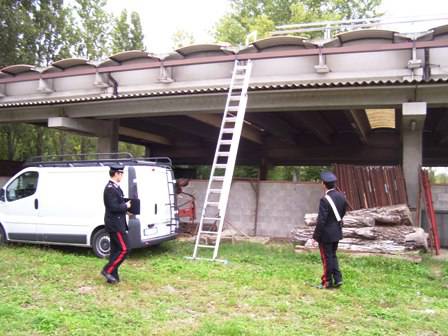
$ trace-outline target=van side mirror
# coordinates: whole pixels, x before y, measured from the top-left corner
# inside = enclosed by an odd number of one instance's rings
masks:
[[[5,202],[5,189],[1,188],[3,189],[0,189],[0,200],[1,202]]]

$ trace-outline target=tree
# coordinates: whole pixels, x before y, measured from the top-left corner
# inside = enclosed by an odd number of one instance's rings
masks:
[[[65,28],[74,24],[68,8],[64,7],[63,0],[40,0],[39,3],[32,7],[31,11],[33,28],[31,36],[32,40],[28,44],[28,46],[34,46],[35,60],[34,64],[46,66],[55,60],[70,57],[70,42],[68,38],[70,32]]]
[[[138,13],[132,11],[130,21],[126,10],[123,10],[120,15],[115,21],[115,24],[112,31],[112,49],[113,53],[129,50],[144,50],[144,37],[141,24],[140,18]]]
[[[23,34],[23,30],[26,26],[29,30],[31,20],[27,11],[29,6],[26,7],[21,1],[15,0],[17,1],[0,1],[0,44],[3,48],[0,48],[0,68],[5,66],[19,63],[19,59],[23,59],[23,63],[31,63],[33,59],[21,57],[22,45],[26,41],[28,34]]]
[[[75,49],[74,53],[78,56],[84,57],[91,60],[98,60],[110,55],[110,46],[109,39],[111,28],[110,23],[112,20],[111,16],[104,10],[106,4],[106,0],[76,0],[73,9],[75,20],[78,24],[71,28],[75,42]]]
[[[178,28],[172,36],[172,41],[174,50],[178,49],[185,46],[191,45],[195,43],[194,37],[192,33]]]
[[[67,42],[64,27],[68,26],[69,10],[63,6],[63,0],[30,0],[28,1],[0,1],[0,42],[2,46],[0,53],[0,67],[8,65],[23,63],[44,66],[48,65],[51,61],[59,57],[67,57]],[[43,141],[46,131],[31,125],[21,124],[7,124],[0,127],[0,136],[3,140],[4,145],[2,149],[3,157],[12,160],[22,160],[31,155],[38,154],[43,151]]]
[[[231,0],[231,12],[223,17],[216,26],[215,37],[216,41],[224,41],[229,42],[235,45],[243,44],[247,35],[253,31],[257,31],[258,38],[266,37],[274,30],[276,26],[284,24],[294,24],[324,20],[352,19],[366,17],[378,16],[377,9],[382,0],[303,0],[299,1],[295,0]]]
[[[331,170],[331,168],[327,166],[278,166],[271,168],[268,172],[268,180],[277,180],[300,181],[319,181],[320,177],[320,174],[322,171]]]
[[[140,17],[138,13],[136,12],[132,12],[131,15],[130,39],[131,45],[131,50],[145,50],[144,41],[144,36]]]

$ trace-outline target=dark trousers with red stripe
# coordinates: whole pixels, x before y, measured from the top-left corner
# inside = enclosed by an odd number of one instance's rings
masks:
[[[332,242],[328,243],[320,242],[319,245],[320,253],[323,266],[322,285],[331,287],[335,284],[342,282],[342,275],[339,269],[338,259],[336,253],[338,246],[338,242]]]
[[[125,259],[128,254],[129,249],[128,246],[128,240],[127,233],[117,232],[110,232],[110,247],[111,245],[109,261],[104,268],[105,272],[110,274],[114,276],[119,281],[118,269],[119,267]]]

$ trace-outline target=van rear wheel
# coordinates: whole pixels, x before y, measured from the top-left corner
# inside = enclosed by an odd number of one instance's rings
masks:
[[[110,252],[110,239],[109,234],[103,229],[98,230],[93,236],[92,241],[92,247],[93,251],[97,257],[102,258],[106,258],[109,256]]]

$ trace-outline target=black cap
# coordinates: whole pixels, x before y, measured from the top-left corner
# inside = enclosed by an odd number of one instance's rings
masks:
[[[330,182],[335,182],[337,181],[337,177],[331,172],[327,171],[323,172],[321,172],[320,176],[322,181],[325,182],[332,183]]]
[[[123,173],[124,171],[124,167],[119,165],[112,165],[114,166],[110,166],[110,172],[119,172]]]

